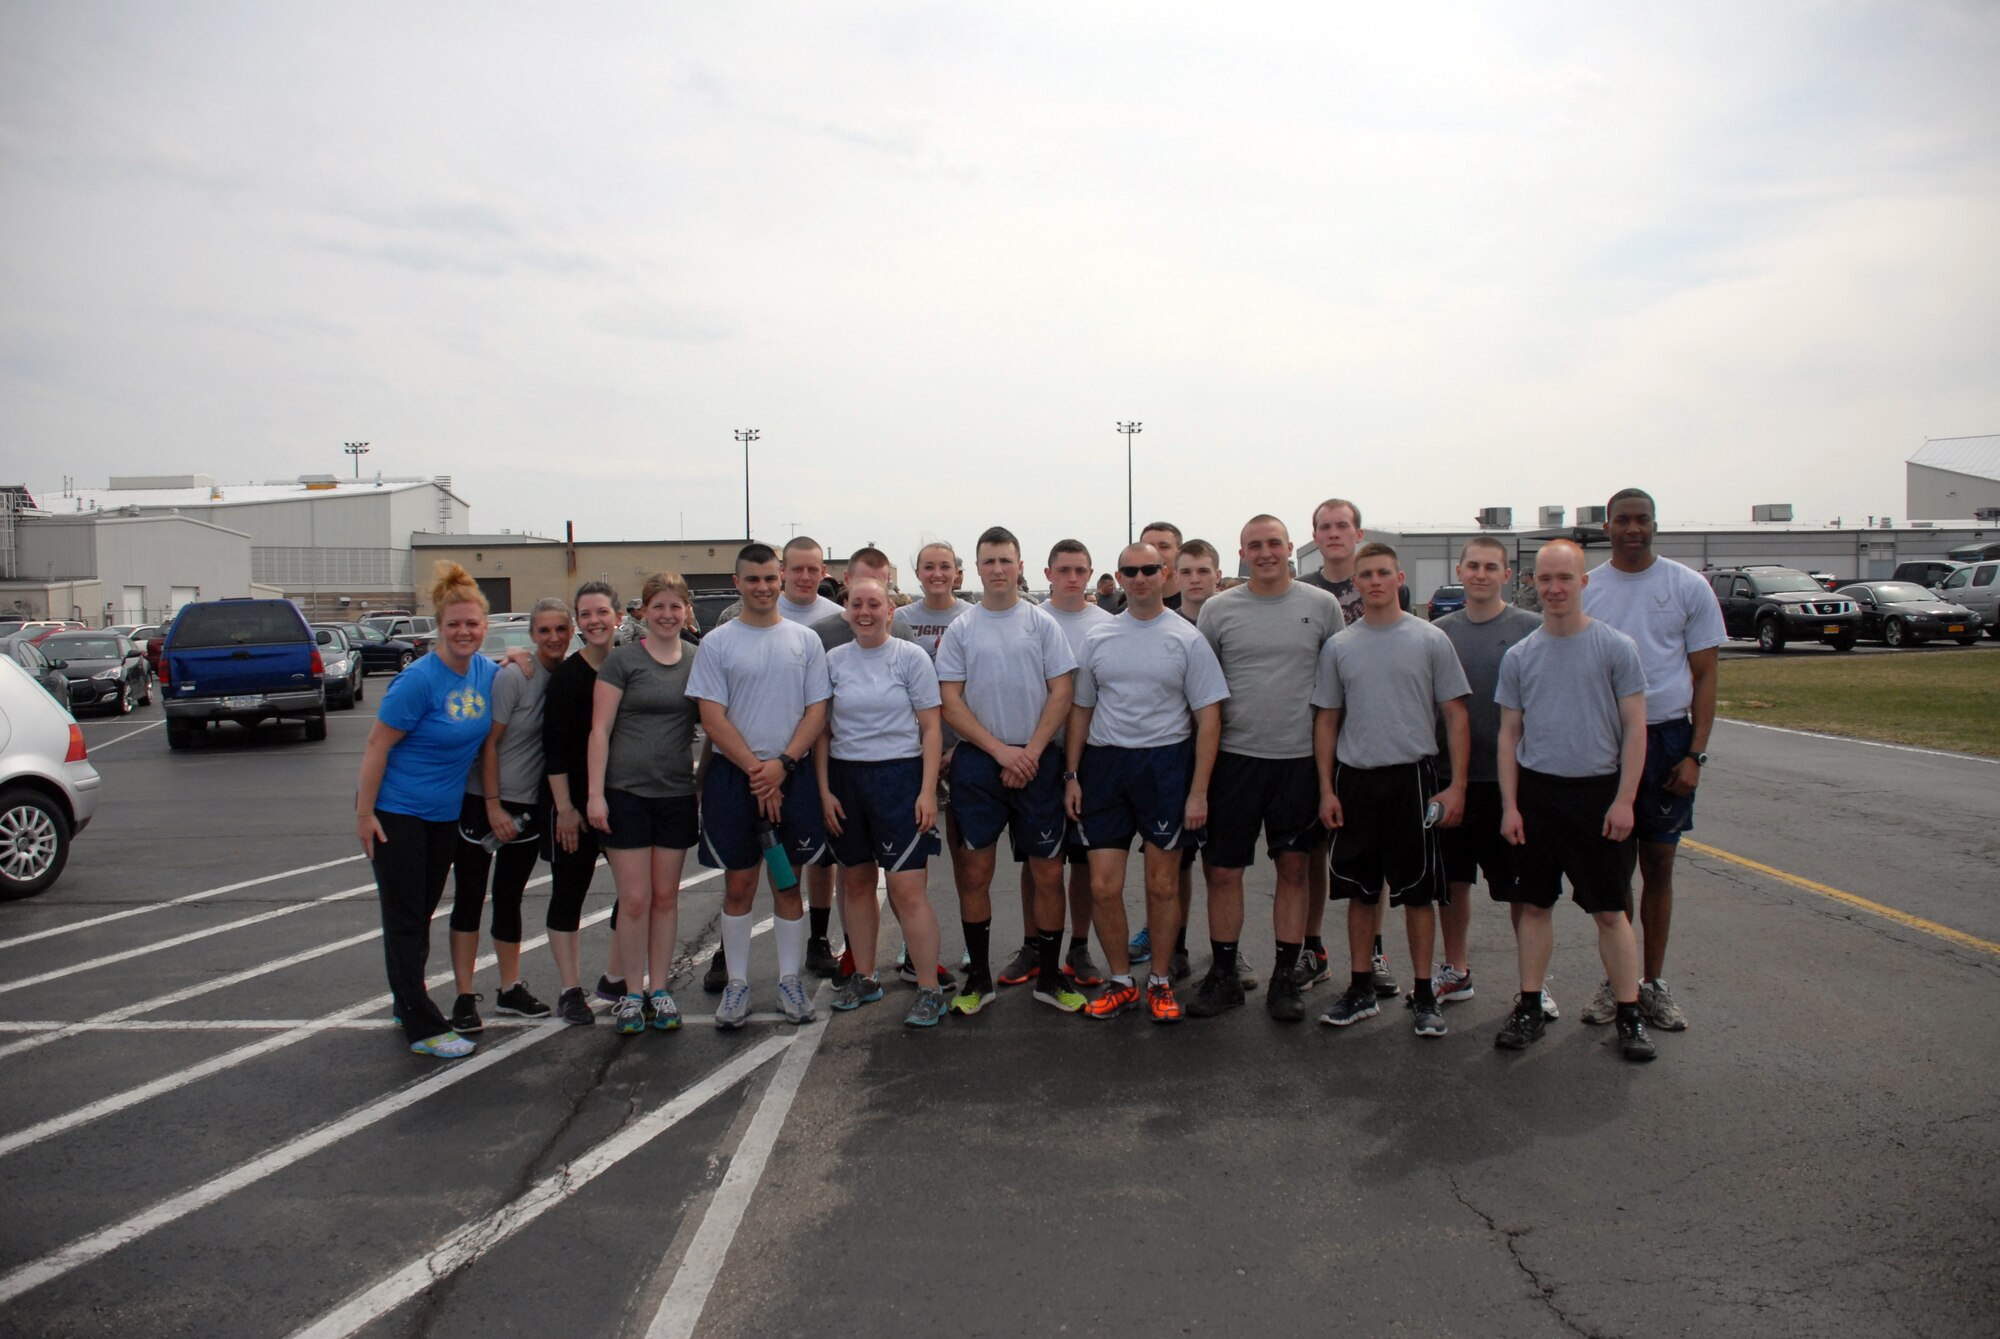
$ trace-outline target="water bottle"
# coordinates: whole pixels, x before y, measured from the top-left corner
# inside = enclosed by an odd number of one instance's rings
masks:
[[[763,858],[769,870],[774,888],[784,890],[796,887],[798,880],[783,844],[780,840],[776,826],[767,819],[759,819],[755,829],[758,842],[762,849]]]
[[[1443,810],[1441,802],[1433,799],[1427,806],[1423,820],[1423,828],[1428,829],[1433,827],[1440,821]]]

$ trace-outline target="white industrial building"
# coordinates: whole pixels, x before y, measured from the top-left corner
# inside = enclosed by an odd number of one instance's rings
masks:
[[[187,516],[90,512],[55,515],[17,512],[13,518],[13,565],[0,580],[0,610],[29,617],[73,619],[95,624],[164,622],[185,603],[202,598],[282,594],[251,580],[251,548],[248,535]]]
[[[1971,517],[1986,520],[2000,520],[2000,435],[1928,439],[1906,462],[1906,508],[1909,518],[1920,520],[1942,520]]]

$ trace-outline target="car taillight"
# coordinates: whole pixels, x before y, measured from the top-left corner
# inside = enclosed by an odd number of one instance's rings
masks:
[[[165,691],[171,687],[171,660],[163,651],[158,660],[157,676],[161,689]]]
[[[86,760],[86,747],[84,737],[79,725],[72,723],[69,727],[69,740],[65,761],[69,763],[81,762]]]
[[[311,653],[311,672],[317,676],[323,676],[325,672],[323,657],[316,647]]]

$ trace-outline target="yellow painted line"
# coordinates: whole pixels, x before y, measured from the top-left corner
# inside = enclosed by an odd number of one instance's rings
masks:
[[[1999,944],[1875,902],[1865,898],[1684,837],[1680,845],[1690,850],[1726,861],[1786,884],[1835,900],[1894,922],[1947,940],[1960,946],[2000,956]]]

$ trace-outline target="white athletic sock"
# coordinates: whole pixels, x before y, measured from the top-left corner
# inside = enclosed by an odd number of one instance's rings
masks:
[[[746,982],[752,932],[752,919],[749,914],[735,915],[725,913],[721,916],[723,953],[729,979]]]
[[[807,918],[802,915],[790,920],[779,918],[775,920],[774,933],[777,951],[779,977],[796,976],[801,972],[807,944],[809,925]]]

